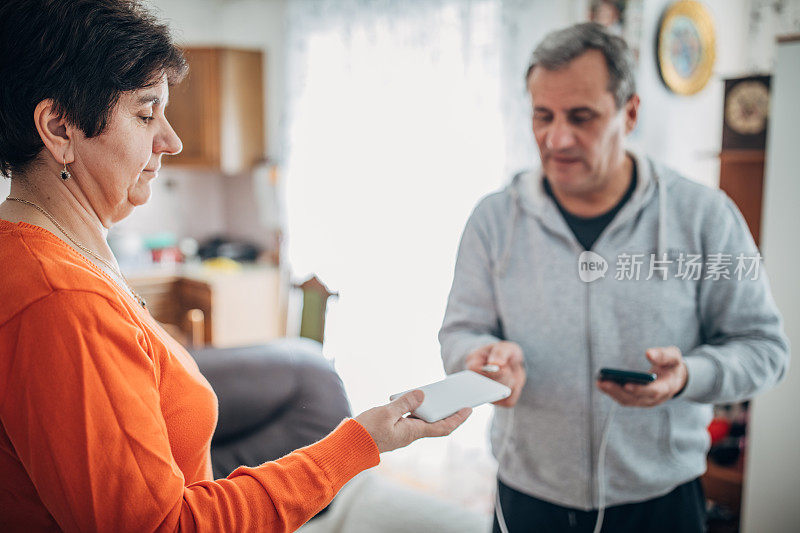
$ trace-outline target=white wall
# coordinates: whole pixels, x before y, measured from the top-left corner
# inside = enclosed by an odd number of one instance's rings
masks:
[[[538,159],[539,155],[532,135],[530,115],[530,99],[525,87],[524,78],[532,52],[538,43],[548,32],[567,25],[577,20],[574,6],[565,1],[535,0],[524,3],[510,2],[503,7],[503,46],[502,75],[505,82],[503,107],[506,153],[505,169],[508,178],[520,170],[530,168]]]
[[[744,38],[749,2],[745,0],[715,0],[704,2],[714,18],[717,41],[716,61],[712,78],[703,90],[693,96],[681,96],[669,91],[660,79],[657,68],[655,44],[658,32],[658,22],[663,12],[673,0],[653,0],[644,3],[644,20],[637,90],[642,96],[639,146],[653,157],[671,166],[685,175],[711,186],[717,186],[719,175],[719,161],[717,156],[721,147],[722,118],[724,78],[744,74]]]
[[[281,130],[284,69],[284,48],[286,0],[147,0],[160,19],[168,22],[178,43],[187,46],[220,46],[261,49],[265,56],[264,81],[265,93],[266,155],[278,160],[282,159]],[[258,214],[252,200],[254,196],[252,176],[227,177],[218,173],[170,168],[168,161],[158,179],[153,182],[153,194],[151,200],[118,225],[117,231],[133,231],[143,234],[165,231],[200,239],[215,234],[224,234],[245,237],[262,244],[269,244],[269,233],[260,230]],[[242,227],[252,231],[241,231]]]
[[[714,17],[717,36],[717,60],[712,81],[699,94],[687,97],[675,95],[664,87],[657,73],[654,56],[654,45],[659,17],[672,0],[645,0],[643,6],[643,25],[638,83],[642,96],[641,123],[631,143],[694,179],[712,186],[718,183],[722,117],[723,78],[771,70],[774,57],[774,34],[797,22],[800,0],[785,0],[783,13],[776,13],[771,3],[764,0],[709,0],[705,2]],[[189,45],[216,45],[260,48],[265,51],[267,154],[281,162],[285,153],[283,129],[283,97],[285,74],[284,43],[287,0],[148,0],[160,17],[169,21],[179,42]],[[225,180],[168,170],[154,184],[154,198],[160,208],[139,209],[125,224],[134,229],[144,230],[159,224],[180,234],[205,233],[225,230],[224,204],[214,205],[213,198],[225,194]],[[520,5],[511,3],[517,22],[514,35],[509,35],[504,70],[522,76],[530,53],[538,40],[548,31],[577,21],[581,0],[566,2],[535,0]],[[520,117],[506,128],[510,148],[507,168],[511,171],[527,165],[536,155],[529,131],[529,122],[520,103],[524,97],[521,80],[518,91],[514,86],[509,92],[509,104],[520,109]],[[208,217],[196,217],[190,207],[196,204],[203,205]],[[0,179],[0,198],[7,194],[8,182]],[[212,198],[199,198],[208,193]]]
[[[774,35],[787,25],[774,12],[772,5],[759,0],[707,0],[703,2],[711,13],[716,31],[716,60],[712,78],[703,90],[692,96],[675,95],[665,87],[658,74],[655,53],[655,45],[660,17],[673,0],[643,0],[642,25],[637,85],[642,100],[639,126],[629,140],[630,145],[673,167],[688,177],[714,187],[718,185],[723,109],[724,79],[770,71],[774,58]],[[547,0],[535,0],[522,5],[511,2],[511,9],[518,22],[510,26],[512,35],[506,36],[508,47],[504,68],[510,71],[511,79],[522,78],[533,48],[547,32],[585,19],[582,0],[567,2],[554,2]],[[520,111],[519,120],[511,116],[512,124],[506,128],[509,133],[509,170],[518,169],[538,157],[531,139],[529,118],[522,111],[522,81],[518,89],[512,85],[507,96]],[[786,15],[792,22],[800,8],[800,0],[788,0],[785,4]]]
[[[786,332],[793,347],[800,347],[800,284],[797,279],[800,262],[800,249],[796,235],[798,207],[800,203],[800,181],[797,176],[800,160],[798,148],[800,109],[796,104],[797,90],[800,85],[800,41],[779,45],[778,63],[772,83],[772,104],[768,134],[769,144],[767,152],[762,239],[762,252],[769,272],[774,296],[784,318]],[[782,532],[797,531],[800,520],[800,415],[800,370],[794,362],[786,379],[779,387],[753,400],[748,437],[747,467],[743,497],[742,531],[747,532]]]
[[[716,58],[712,78],[703,90],[692,96],[678,96],[666,88],[658,75],[655,54],[655,46],[660,16],[674,0],[644,0],[644,18],[638,85],[642,100],[639,146],[654,157],[675,168],[689,177],[711,186],[717,186],[719,179],[719,161],[717,156],[721,148],[723,113],[724,79],[771,72],[775,61],[775,35],[782,32],[800,31],[800,0],[786,0],[782,2],[770,2],[763,0],[707,0],[703,2],[712,15],[716,36]]]
[[[167,20],[175,33],[176,40],[182,45],[195,46],[224,46],[261,49],[265,53],[266,63],[265,67],[266,112],[268,155],[278,158],[281,154],[280,133],[282,113],[284,66],[284,45],[286,0],[148,0],[162,19]]]

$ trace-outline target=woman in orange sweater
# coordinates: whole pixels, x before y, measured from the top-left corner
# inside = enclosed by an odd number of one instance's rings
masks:
[[[216,423],[216,397],[189,354],[160,328],[123,276],[105,240],[107,228],[147,201],[163,155],[179,153],[182,144],[164,116],[170,86],[182,78],[187,68],[167,29],[131,0],[5,0],[0,11],[0,172],[11,178],[11,194],[0,206],[0,417],[0,531],[291,531],[322,509],[352,476],[379,463],[379,453],[406,445],[421,437],[447,435],[467,417],[468,409],[435,424],[402,417],[423,400],[419,390],[346,421],[321,441],[257,468],[240,467],[224,480],[211,478],[210,442]]]

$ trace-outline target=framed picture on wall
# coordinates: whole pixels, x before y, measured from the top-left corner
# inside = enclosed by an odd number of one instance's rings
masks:
[[[577,21],[593,21],[607,27],[609,31],[624,38],[634,55],[638,64],[642,30],[642,20],[643,0],[575,0],[575,7],[577,15]]]

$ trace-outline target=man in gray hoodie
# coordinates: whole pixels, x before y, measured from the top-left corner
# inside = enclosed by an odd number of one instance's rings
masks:
[[[626,151],[623,140],[636,124],[639,104],[630,53],[623,40],[588,22],[549,34],[535,51],[526,78],[533,105],[532,127],[541,155],[541,169],[517,175],[507,188],[484,198],[474,210],[463,233],[444,321],[439,336],[447,373],[494,364],[501,370],[485,374],[512,387],[512,395],[497,405],[491,433],[493,450],[499,462],[495,531],[591,531],[605,512],[605,531],[703,531],[704,503],[699,477],[705,471],[713,404],[742,401],[777,384],[788,366],[788,344],[755,245],[737,208],[724,194],[691,181],[641,155]],[[619,384],[596,380],[602,366],[656,373],[657,379],[649,385]]]

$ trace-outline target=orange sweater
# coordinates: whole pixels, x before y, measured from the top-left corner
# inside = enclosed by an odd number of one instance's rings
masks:
[[[322,441],[255,468],[240,467],[225,479],[212,480],[209,445],[218,418],[216,397],[189,354],[175,341],[137,303],[100,270],[46,230],[29,224],[0,221],[0,504],[0,531],[216,531],[293,531],[325,506],[349,478],[379,462],[378,449],[369,434],[355,420],[347,420]]]

